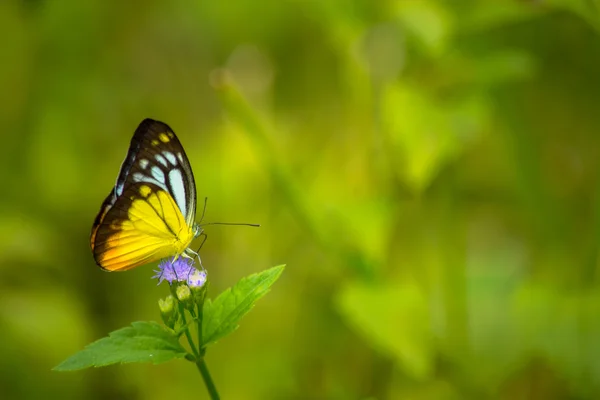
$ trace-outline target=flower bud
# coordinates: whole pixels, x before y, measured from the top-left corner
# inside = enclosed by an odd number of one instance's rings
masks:
[[[190,274],[187,280],[188,286],[193,290],[197,290],[204,286],[206,282],[207,278],[206,272],[204,271],[195,270],[192,274]]]
[[[190,301],[192,300],[190,288],[185,284],[180,284],[176,289],[176,294],[178,301],[187,306]]]
[[[167,326],[172,329],[174,326],[177,319],[176,300],[171,294],[164,299],[159,299],[159,302],[158,302],[162,320],[165,324]]]

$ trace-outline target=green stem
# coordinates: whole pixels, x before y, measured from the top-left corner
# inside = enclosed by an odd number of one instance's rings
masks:
[[[203,305],[206,293],[204,291],[201,296],[196,298],[196,313],[195,317],[197,324],[197,335],[199,352],[196,357],[195,363],[203,379],[211,400],[219,400],[220,398],[218,392],[206,365],[204,358],[206,351],[203,340]]]
[[[201,303],[197,305],[197,327],[198,345],[201,353],[199,355],[204,356],[205,351],[203,351],[203,346],[204,348],[202,333],[203,335],[203,303]]]
[[[202,376],[211,399],[214,400],[219,400],[220,397],[214,384],[207,367],[203,357],[196,360],[196,365]]]
[[[200,356],[189,331],[189,327],[185,325],[187,325],[184,307],[183,307],[180,302],[179,307],[180,313],[183,323],[184,326],[186,326],[184,332],[193,354],[197,360]]]

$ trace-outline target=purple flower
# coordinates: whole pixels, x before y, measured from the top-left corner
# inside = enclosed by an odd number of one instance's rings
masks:
[[[204,271],[200,271],[196,269],[188,278],[187,281],[188,285],[192,288],[197,287],[201,287],[205,284],[206,280],[206,272]]]
[[[172,258],[165,259],[160,262],[158,266],[159,270],[153,271],[157,273],[151,278],[157,278],[159,284],[166,280],[170,285],[174,282],[186,282],[191,287],[202,287],[206,281],[206,272],[195,269],[193,260],[183,257],[179,257],[175,260]]]

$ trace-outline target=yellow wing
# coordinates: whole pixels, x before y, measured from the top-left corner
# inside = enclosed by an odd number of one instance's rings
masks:
[[[144,182],[129,185],[118,198],[114,192],[106,200],[95,222],[92,230],[91,243],[93,255],[98,265],[109,271],[119,271],[128,269],[174,255],[181,255],[194,238],[193,228],[188,225],[176,202],[170,194],[153,183]]]

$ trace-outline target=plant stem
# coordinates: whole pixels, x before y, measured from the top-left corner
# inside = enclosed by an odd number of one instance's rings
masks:
[[[197,328],[198,344],[201,356],[204,356],[205,350],[203,351],[204,344],[203,343],[203,336],[202,338],[203,332],[203,303],[197,305]]]
[[[196,365],[200,372],[202,376],[211,399],[214,400],[219,400],[220,397],[214,384],[209,372],[206,364],[203,357],[196,359]]]
[[[212,400],[219,400],[220,397],[204,360],[204,356],[206,352],[203,339],[203,306],[206,292],[204,291],[201,297],[197,298],[196,305],[196,316],[197,328],[198,348],[199,352],[196,358],[196,365],[201,374],[208,392]],[[206,290],[205,286],[203,290]]]
[[[196,347],[189,331],[189,327],[186,326],[184,332],[193,354],[194,354],[197,360],[200,356],[200,355]],[[185,311],[181,304],[179,304],[180,313],[184,326],[187,325],[185,314]]]

